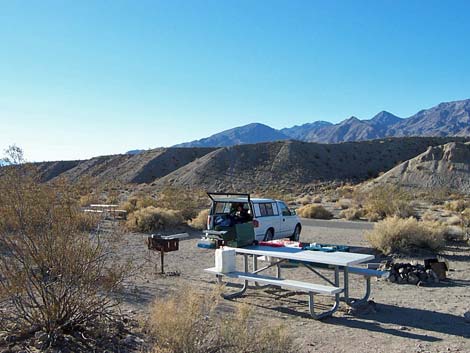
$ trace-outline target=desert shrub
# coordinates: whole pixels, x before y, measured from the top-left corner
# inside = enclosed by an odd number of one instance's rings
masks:
[[[355,207],[351,207],[347,209],[343,209],[340,213],[339,216],[348,220],[355,220],[359,219],[364,216],[364,210],[361,208]]]
[[[123,278],[123,267],[110,263],[110,254],[104,243],[99,241],[90,234],[83,232],[83,214],[80,210],[77,191],[62,181],[46,184],[40,184],[33,178],[34,172],[29,171],[28,165],[23,163],[22,151],[15,146],[7,151],[9,164],[13,166],[3,173],[0,182],[0,302],[8,307],[8,311],[3,312],[0,320],[4,330],[27,336],[43,332],[46,338],[41,344],[41,350],[53,344],[58,337],[68,332],[87,332],[101,323],[108,321],[113,315],[112,309],[116,304],[112,297],[112,293],[120,284]],[[87,228],[90,220],[86,219]]]
[[[344,210],[350,208],[352,204],[351,200],[345,199],[341,199],[336,202],[336,207],[341,209]]]
[[[332,213],[324,208],[323,206],[315,204],[311,204],[311,205],[302,206],[297,210],[297,214],[301,217],[306,218],[326,219],[330,219],[333,217]]]
[[[124,202],[120,205],[120,208],[126,210],[128,214],[129,214],[137,210],[152,206],[155,207],[159,207],[159,202],[155,199],[151,197],[147,196],[139,195],[138,196],[134,196],[130,197]]]
[[[312,202],[315,203],[321,203],[322,201],[322,196],[320,195],[316,195],[312,198]]]
[[[469,206],[467,201],[460,199],[458,200],[448,201],[444,203],[444,208],[450,211],[457,212],[461,212],[465,210],[467,206]]]
[[[312,197],[310,195],[306,195],[304,196],[299,198],[295,201],[299,204],[304,205],[308,204],[312,202]]]
[[[468,208],[462,212],[461,214],[462,220],[462,224],[463,222],[464,227],[470,227],[470,208]]]
[[[459,225],[463,222],[462,221],[460,217],[456,215],[455,215],[448,218],[445,223],[452,226]]]
[[[176,210],[179,211],[182,216],[185,220],[189,220],[194,218],[197,214],[198,204],[197,197],[197,193],[190,192],[181,188],[176,187],[167,187],[161,190],[158,197],[159,207]]]
[[[375,219],[382,219],[386,217],[395,216],[406,218],[414,216],[416,213],[412,204],[411,194],[396,186],[390,185],[378,186],[365,193],[358,194],[358,202],[363,205],[366,215],[370,220]]]
[[[150,232],[167,229],[169,227],[173,227],[183,223],[183,217],[179,211],[150,206],[145,208],[135,211],[129,215],[126,224],[129,229],[133,231],[146,232]]]
[[[101,203],[101,200],[99,196],[94,193],[88,193],[79,197],[79,204],[81,207],[85,207],[90,205],[93,204],[97,204]]]
[[[421,219],[424,221],[437,221],[439,217],[433,212],[428,210],[422,215]]]
[[[265,353],[293,352],[293,343],[281,326],[273,325],[267,325],[257,328],[250,320],[250,313],[246,306],[237,305],[234,314],[217,315],[218,296],[217,292],[200,294],[190,288],[186,288],[170,298],[156,300],[151,308],[150,316],[147,327],[150,334],[154,341],[154,352],[177,353],[183,352],[188,353],[219,352],[236,353],[240,352]]]
[[[101,218],[98,214],[94,213],[84,212],[80,212],[75,215],[76,218],[77,228],[79,231],[88,232],[95,230],[96,230]]]
[[[407,252],[418,249],[426,249],[436,251],[442,248],[445,242],[445,237],[446,229],[439,222],[433,222],[419,221],[412,217],[405,219],[395,216],[391,216],[377,223],[372,230],[366,233],[366,237],[371,246],[379,250],[383,253],[388,255],[392,253]]]
[[[194,228],[197,229],[203,230],[207,228],[207,221],[209,214],[210,210],[209,209],[205,209],[205,210],[200,211],[196,217],[188,222],[189,225]]]

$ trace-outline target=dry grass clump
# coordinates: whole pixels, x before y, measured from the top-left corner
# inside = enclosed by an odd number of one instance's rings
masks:
[[[444,208],[450,211],[457,212],[461,212],[465,210],[469,205],[467,201],[460,199],[458,200],[448,201],[444,203]]]
[[[396,186],[390,185],[385,186],[378,186],[369,191],[369,192],[358,194],[358,202],[363,205],[367,218],[372,221],[373,220],[383,219],[387,217],[396,216],[402,218],[415,217],[416,212],[412,204],[412,199],[410,194],[404,190]]]
[[[363,217],[364,215],[364,211],[362,208],[354,207],[350,207],[350,208],[342,210],[339,215],[340,217],[348,220],[357,220]]]
[[[462,221],[460,217],[456,215],[454,215],[446,219],[445,223],[452,226],[459,225],[463,222]]]
[[[433,222],[438,220],[439,218],[437,214],[436,213],[429,210],[425,211],[427,212],[424,212],[421,218],[424,221],[429,221]]]
[[[210,210],[209,209],[205,209],[205,210],[200,211],[196,217],[188,222],[188,225],[196,229],[203,230],[207,228],[207,221],[209,214]]]
[[[376,248],[386,255],[393,253],[410,252],[414,250],[425,249],[434,251],[438,251],[444,246],[446,233],[446,228],[437,222],[419,221],[412,217],[405,219],[395,216],[391,216],[379,222],[375,225],[374,229],[366,233],[366,237],[372,247]]]
[[[264,353],[288,353],[294,351],[292,339],[287,336],[283,328],[277,325],[264,325],[257,327],[252,323],[250,313],[246,306],[237,305],[234,314],[217,314],[218,292],[199,294],[193,289],[186,288],[172,297],[155,301],[151,308],[150,317],[147,326],[150,335],[154,342],[153,353],[194,353],[217,352],[236,353],[241,352]]]
[[[36,348],[42,351],[51,346],[63,335],[72,332],[87,335],[90,330],[96,330],[101,323],[109,322],[114,314],[112,310],[116,303],[111,297],[122,281],[124,272],[122,267],[111,262],[111,255],[104,242],[99,241],[94,235],[83,232],[83,228],[88,228],[93,222],[81,212],[78,202],[78,193],[69,185],[62,181],[42,185],[34,179],[28,165],[23,162],[22,151],[16,146],[7,151],[11,167],[0,177],[0,302],[8,308],[0,317],[1,329],[26,340],[36,336],[43,337]]]
[[[101,199],[100,198],[97,194],[93,193],[88,193],[79,197],[79,205],[82,207],[90,206],[92,204],[97,204],[101,203]]]
[[[336,202],[336,207],[340,209],[345,210],[351,207],[352,205],[352,201],[348,199],[341,199]]]
[[[140,209],[152,206],[155,207],[159,207],[159,202],[155,199],[151,197],[147,196],[134,196],[129,198],[126,201],[120,205],[120,208],[126,210],[128,214]]]
[[[301,197],[296,200],[296,203],[303,205],[306,205],[312,202],[312,196],[308,195],[304,195],[306,196]]]
[[[315,203],[321,203],[322,201],[322,196],[320,195],[315,195],[314,197],[313,195],[312,202]]]
[[[330,219],[334,216],[333,215],[330,211],[326,210],[323,206],[315,204],[311,204],[309,205],[303,206],[298,209],[296,211],[299,216],[305,218],[326,219]]]
[[[182,224],[184,220],[180,212],[175,210],[160,208],[151,206],[132,212],[128,217],[126,225],[131,231],[146,232],[150,232],[162,230]]]

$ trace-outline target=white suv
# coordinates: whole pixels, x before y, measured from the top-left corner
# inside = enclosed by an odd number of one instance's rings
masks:
[[[212,230],[218,225],[227,225],[237,220],[237,209],[242,207],[245,214],[242,222],[248,222],[252,220],[257,241],[284,238],[289,238],[295,241],[299,241],[301,230],[302,228],[300,218],[296,215],[295,211],[288,208],[284,201],[279,200],[260,198],[251,198],[249,194],[225,193],[207,193],[212,200],[212,204],[208,218],[207,225],[208,229]]]

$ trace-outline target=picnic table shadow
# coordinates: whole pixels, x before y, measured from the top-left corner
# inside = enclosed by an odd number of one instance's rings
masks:
[[[447,313],[436,312],[431,310],[402,307],[389,304],[376,303],[376,312],[353,316],[348,315],[340,317],[334,315],[321,321],[324,325],[331,325],[344,326],[349,328],[358,329],[387,334],[400,337],[430,342],[442,341],[442,338],[433,336],[432,333],[445,334],[470,339],[470,325],[466,323],[463,317]],[[259,300],[255,302],[251,301],[249,305],[268,310],[272,310],[284,314],[312,320],[310,316],[305,310],[307,303],[305,297],[305,293],[292,291],[276,290],[268,295],[276,295],[268,302],[274,305],[264,304]],[[264,299],[263,290],[255,294],[251,294],[247,297],[252,296]],[[422,334],[411,332],[412,329],[417,329],[429,332]],[[327,303],[319,303],[320,308],[323,306],[327,307]],[[397,326],[397,328],[384,326],[382,325],[390,325]]]

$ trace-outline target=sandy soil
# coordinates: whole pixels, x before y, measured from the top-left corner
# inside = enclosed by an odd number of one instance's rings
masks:
[[[470,324],[464,321],[463,314],[470,309],[470,247],[462,245],[448,247],[442,256],[450,262],[449,280],[433,286],[422,287],[395,284],[384,281],[373,281],[371,298],[376,304],[375,310],[351,313],[343,302],[333,317],[317,322],[307,315],[308,307],[306,294],[277,290],[259,290],[249,289],[244,296],[235,301],[248,303],[259,320],[284,324],[295,339],[301,352],[470,352]],[[189,285],[208,291],[214,288],[215,282],[213,277],[203,272],[204,268],[213,266],[214,258],[213,251],[198,249],[196,245],[200,232],[192,232],[190,238],[180,242],[180,250],[165,255],[166,273],[179,272],[179,276],[162,276],[157,274],[158,254],[146,250],[144,234],[125,234],[121,252],[121,261],[132,260],[137,269],[127,284],[123,302],[124,309],[133,315],[145,317],[149,305],[155,298],[169,295]],[[370,224],[358,222],[333,221],[305,222],[302,237],[303,241],[345,244],[353,246],[353,251],[372,253],[363,237],[365,230]],[[283,277],[292,279],[311,280],[321,283],[320,279],[304,268],[283,268]],[[360,277],[351,277],[351,295],[362,294],[363,282]],[[331,298],[324,297],[318,301],[329,305]],[[233,303],[225,300],[222,304],[230,307]],[[332,272],[324,272],[330,276]]]

